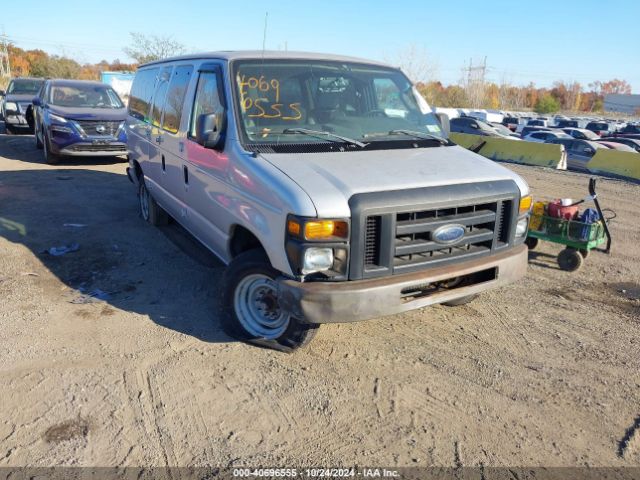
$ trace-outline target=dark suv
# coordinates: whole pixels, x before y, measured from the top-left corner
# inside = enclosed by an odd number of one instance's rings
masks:
[[[37,97],[33,98],[35,131],[35,142],[37,147],[44,150],[46,163],[56,164],[60,155],[100,156],[112,156],[127,155],[124,123],[127,114],[125,106],[115,91],[108,85],[97,82],[73,80],[47,80]]]
[[[32,130],[33,125],[32,120],[32,99],[37,94],[44,82],[44,79],[38,78],[15,78],[10,81],[6,92],[0,92],[4,98],[3,99],[1,111],[7,133],[12,133],[20,131],[28,132]]]

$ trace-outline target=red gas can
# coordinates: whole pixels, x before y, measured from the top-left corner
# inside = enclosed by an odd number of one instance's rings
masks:
[[[562,206],[561,200],[556,200],[549,203],[548,206],[548,213],[550,217],[558,218],[562,218],[570,220],[577,216],[578,212],[578,206]]]

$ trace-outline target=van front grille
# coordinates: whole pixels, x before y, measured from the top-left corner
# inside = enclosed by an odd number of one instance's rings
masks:
[[[477,195],[476,202],[469,198],[478,189],[471,186],[451,185],[452,192],[447,192],[445,187],[436,187],[432,191],[423,188],[415,194],[400,193],[397,201],[399,205],[394,206],[394,192],[387,192],[369,206],[367,201],[368,197],[375,198],[375,194],[364,194],[352,201],[352,240],[350,278],[355,279],[407,273],[484,256],[513,244],[516,218],[515,206],[519,197],[519,189],[509,181],[505,185],[496,181],[503,189],[494,192],[490,185],[482,188],[487,190],[486,195]],[[461,236],[446,244],[434,234],[443,227],[458,227]],[[414,208],[407,207],[406,198],[415,195],[422,201],[416,203]],[[429,200],[433,195],[435,208],[429,208]],[[446,202],[441,201],[441,192],[449,197]],[[456,199],[456,190],[461,191],[460,198]]]

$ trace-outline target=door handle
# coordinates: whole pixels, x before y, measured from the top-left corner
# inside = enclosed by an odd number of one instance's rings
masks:
[[[157,136],[155,140],[157,142],[155,143],[161,144],[163,141],[163,139],[161,135],[160,135],[158,136]]]

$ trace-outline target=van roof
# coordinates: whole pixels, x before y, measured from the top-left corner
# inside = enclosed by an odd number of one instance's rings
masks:
[[[163,59],[146,63],[140,66],[140,68],[150,65],[159,64],[173,61],[186,60],[220,59],[229,61],[241,59],[285,59],[308,60],[320,60],[349,62],[369,64],[386,67],[390,67],[388,64],[378,61],[346,56],[322,53],[286,51],[263,50],[246,50],[244,51],[220,51],[190,54]]]

